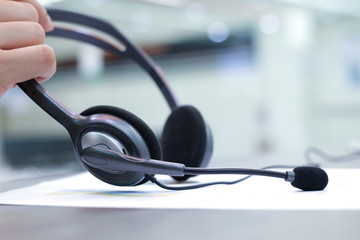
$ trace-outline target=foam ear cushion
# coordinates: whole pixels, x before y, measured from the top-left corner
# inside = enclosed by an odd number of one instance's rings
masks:
[[[189,167],[206,167],[212,151],[212,140],[210,132],[202,116],[198,110],[191,106],[182,106],[173,110],[171,114],[168,118],[165,124],[161,140],[163,153],[163,160],[173,162],[182,163]],[[189,176],[183,177],[173,177],[178,180],[186,180]]]
[[[98,113],[109,114],[115,116],[124,120],[130,123],[139,133],[143,138],[149,149],[150,154],[151,158],[156,159],[161,159],[161,148],[159,142],[151,129],[145,122],[135,115],[128,111],[117,107],[102,105],[98,106],[94,106],[82,112],[81,115],[88,116],[94,114],[100,114]]]

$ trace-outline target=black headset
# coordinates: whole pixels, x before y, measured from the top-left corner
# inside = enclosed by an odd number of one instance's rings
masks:
[[[18,84],[21,89],[38,105],[68,130],[76,155],[84,167],[97,178],[109,184],[120,186],[134,186],[142,184],[149,180],[164,188],[176,190],[191,189],[216,184],[232,184],[237,182],[219,182],[179,187],[167,186],[157,181],[154,174],[163,174],[173,176],[176,180],[183,181],[192,176],[203,174],[240,174],[270,176],[284,179],[296,187],[305,190],[323,190],[329,181],[326,172],[319,168],[311,167],[297,167],[293,171],[279,172],[262,169],[215,169],[207,168],[213,151],[213,138],[209,127],[198,110],[191,106],[184,106],[180,105],[159,67],[141,50],[132,44],[128,39],[109,23],[103,20],[77,13],[63,10],[48,9],[48,13],[53,20],[82,25],[98,30],[111,36],[121,43],[121,47],[100,38],[87,34],[83,31],[79,31],[57,27],[46,35],[73,39],[91,44],[120,56],[130,58],[142,67],[152,78],[159,88],[171,110],[171,113],[166,122],[161,137],[161,145],[149,126],[139,118],[126,110],[111,106],[94,106],[78,114],[73,113],[54,98],[34,79]]]

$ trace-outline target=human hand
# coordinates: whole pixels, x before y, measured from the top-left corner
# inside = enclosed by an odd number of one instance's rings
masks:
[[[35,0],[0,0],[0,97],[9,89],[16,85],[16,83],[25,81],[33,78],[40,82],[47,80],[56,72],[56,61],[53,49],[49,46],[44,44],[45,36],[45,32],[53,30],[52,22],[45,9]]]

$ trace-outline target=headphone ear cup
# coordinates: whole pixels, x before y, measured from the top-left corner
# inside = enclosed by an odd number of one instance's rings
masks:
[[[191,106],[182,106],[173,110],[171,114],[168,118],[165,124],[161,140],[163,153],[163,160],[166,161],[175,162],[184,164],[188,167],[206,167],[209,163],[213,149],[213,142],[210,129],[204,120],[200,112],[195,108]],[[191,176],[186,175],[183,177],[173,177],[177,180],[182,181],[187,179]]]
[[[151,159],[161,159],[161,148],[159,142],[150,127],[143,121],[138,117],[130,112],[120,108],[109,106],[102,105],[92,107],[82,112],[81,115],[85,116],[89,116],[95,114],[108,114],[119,118],[127,122],[136,129],[143,139],[148,148],[150,155]],[[111,184],[116,185],[121,185],[122,181],[118,175],[96,169],[89,166],[85,166],[91,173],[100,179]],[[144,180],[135,185],[138,185],[147,182],[145,178]]]
[[[137,130],[144,139],[149,149],[151,158],[156,159],[161,159],[161,148],[158,140],[154,133],[151,129],[145,122],[135,115],[128,111],[124,109],[116,107],[104,105],[95,106],[88,109],[82,112],[81,115],[88,116],[94,114],[100,114],[98,113],[109,114],[115,116],[128,122]]]

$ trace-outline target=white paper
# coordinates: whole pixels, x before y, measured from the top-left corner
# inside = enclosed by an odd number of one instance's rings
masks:
[[[133,187],[119,187],[105,184],[88,173],[84,173],[57,180],[45,182],[32,186],[0,193],[0,204],[21,205],[60,206],[112,208],[191,209],[263,209],[271,210],[275,209],[318,210],[349,210],[360,209],[360,169],[331,169],[327,171],[329,178],[329,183],[324,191],[305,192],[294,188],[284,180],[261,177],[254,177],[234,185],[220,185],[193,190],[179,191],[164,190],[151,183]],[[189,180],[190,184],[212,181],[235,180],[234,176],[201,176]],[[160,177],[164,183],[174,183],[169,177]]]

